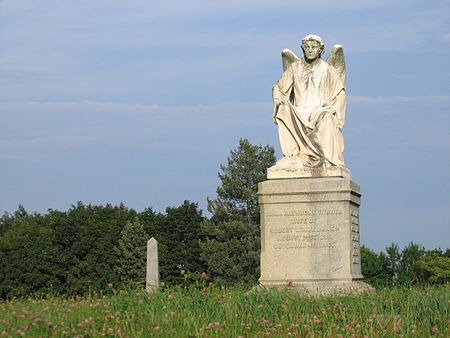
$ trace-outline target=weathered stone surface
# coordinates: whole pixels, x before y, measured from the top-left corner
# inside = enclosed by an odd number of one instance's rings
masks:
[[[261,272],[260,283],[266,287],[278,287],[291,286],[302,292],[316,294],[328,294],[338,292],[367,292],[374,289],[362,281],[360,258],[359,220],[360,190],[358,185],[349,179],[343,178],[293,178],[270,180],[260,183],[258,191],[261,214]]]
[[[326,63],[321,58],[325,48],[322,38],[316,35],[309,34],[302,39],[301,47],[304,58],[298,58],[295,53],[287,49],[282,51],[283,74],[273,87],[272,93],[274,106],[273,113],[273,119],[278,128],[281,149],[284,157],[298,157],[301,161],[301,167],[307,167],[330,166],[345,167],[343,154],[344,148],[344,142],[341,130],[345,124],[346,108],[345,77],[346,72],[344,52],[341,45],[335,45]]]
[[[152,237],[147,243],[147,259],[146,282],[146,289],[148,292],[152,292],[159,288],[159,268],[158,247],[158,243],[155,238]]]
[[[275,165],[267,169],[267,178],[270,179],[291,178],[314,177],[336,177],[351,178],[351,174],[349,170],[345,167],[332,166],[326,167],[321,166],[315,167],[310,167],[304,166],[303,162],[300,157],[294,156],[285,156],[278,161]]]

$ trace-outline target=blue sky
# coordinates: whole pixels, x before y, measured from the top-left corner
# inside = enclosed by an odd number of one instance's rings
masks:
[[[377,1],[354,0],[290,1],[112,1],[0,0],[0,212],[14,212],[20,202],[29,211],[45,212],[49,208],[65,210],[78,201],[100,204],[122,202],[138,211],[148,206],[162,212],[168,206],[178,206],[187,198],[206,210],[206,196],[213,198],[218,184],[217,171],[240,138],[248,138],[252,143],[274,145],[280,157],[276,126],[272,124],[271,87],[281,74],[280,51],[286,47],[299,52],[299,40],[308,33],[321,34],[328,52],[335,43],[344,44],[347,67],[348,119],[344,129],[346,163],[363,192],[361,212],[362,243],[379,251],[392,242],[404,245],[413,240],[429,248],[450,247],[450,0],[421,1],[417,0]]]

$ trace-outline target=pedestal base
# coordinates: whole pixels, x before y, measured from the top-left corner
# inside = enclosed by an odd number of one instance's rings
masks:
[[[291,157],[284,157],[277,161],[275,165],[267,169],[267,178],[270,179],[299,178],[313,178],[336,177],[351,178],[351,173],[347,168],[334,166],[325,167],[321,166],[315,167],[310,167],[304,166],[303,162],[300,157],[293,156]]]
[[[260,284],[264,287],[292,287],[302,293],[309,294],[358,293],[374,291],[372,287],[362,281],[360,259],[359,214],[360,197],[359,186],[348,178],[296,178],[269,180],[259,184],[258,193],[261,212],[261,271]]]
[[[260,289],[271,288],[293,290],[302,295],[323,296],[342,294],[366,294],[376,291],[373,287],[362,281],[335,281],[337,280],[329,281],[319,281],[303,282],[291,281],[286,284],[284,282],[276,283],[272,281],[267,282],[260,280]]]

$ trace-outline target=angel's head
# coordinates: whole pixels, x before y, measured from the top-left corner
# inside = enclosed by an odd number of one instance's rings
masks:
[[[320,58],[324,51],[324,44],[321,37],[317,35],[309,34],[304,37],[301,44],[301,48],[303,52],[306,59],[310,61],[317,60],[315,59]]]

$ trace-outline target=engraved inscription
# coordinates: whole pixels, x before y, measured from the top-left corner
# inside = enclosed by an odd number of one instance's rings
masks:
[[[337,243],[335,242],[327,242],[329,243],[323,242],[324,243],[316,242],[295,242],[291,243],[277,243],[274,245],[274,249],[284,249],[305,248],[322,248],[333,247],[337,247]]]
[[[281,217],[294,216],[315,215],[313,216],[322,215],[338,215],[343,213],[343,210],[340,208],[331,208],[329,209],[318,209],[308,210],[310,209],[302,210],[295,210],[283,212],[278,212],[267,214],[266,217]]]
[[[342,208],[318,208],[314,208],[277,211],[266,215],[268,219],[275,218],[279,221],[274,224],[279,224],[282,219],[282,225],[270,228],[269,231],[273,236],[273,249],[278,250],[305,248],[332,248],[337,247],[336,234],[342,227],[339,223],[343,221],[341,216],[344,212]]]
[[[300,226],[292,227],[274,228],[270,229],[269,233],[276,233],[274,234],[281,233],[279,234],[288,233],[294,233],[315,232],[333,232],[338,231],[339,227],[336,225],[311,225],[309,226]]]
[[[360,264],[360,249],[359,244],[360,246],[359,227],[359,211],[357,207],[353,206],[351,206],[350,211],[351,232],[352,248],[352,263],[358,265]]]
[[[271,231],[269,232],[274,233],[291,233],[295,230],[292,228],[273,228],[269,230]]]

